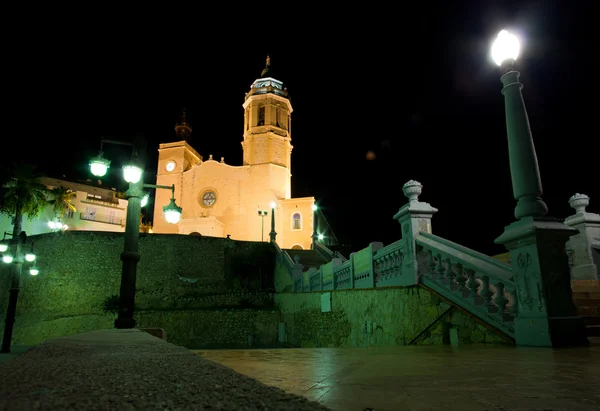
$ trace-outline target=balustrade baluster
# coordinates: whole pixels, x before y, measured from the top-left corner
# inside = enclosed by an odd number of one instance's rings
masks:
[[[509,314],[514,317],[516,317],[518,313],[518,300],[517,298],[516,289],[510,289],[509,292],[511,299],[511,305],[509,308]]]
[[[502,318],[504,314],[508,300],[505,298],[504,291],[504,283],[500,282],[498,282],[494,284],[497,290],[493,300],[494,304],[498,307],[498,312],[497,314]]]
[[[434,276],[435,270],[436,265],[433,257],[433,253],[432,250],[429,250],[427,256],[427,263],[429,270],[428,274],[432,277]]]
[[[480,293],[480,294],[483,298],[485,306],[490,304],[491,291],[490,293],[490,284],[489,277],[485,275],[481,277],[482,283],[482,287]]]
[[[442,256],[439,254],[438,254],[436,259],[437,261],[436,270],[436,274],[438,274],[438,278],[443,280],[444,270],[445,272],[444,267]]]
[[[455,276],[453,269],[453,267],[450,259],[449,258],[445,260],[446,267],[445,276],[448,280],[448,285],[451,285],[453,280]]]
[[[469,297],[475,298],[477,296],[477,292],[479,287],[479,284],[476,278],[475,271],[471,269],[465,269],[466,272],[468,280],[466,285],[469,291]]]
[[[465,278],[462,265],[459,263],[460,264],[456,264],[456,274],[455,281],[458,286],[457,290],[460,295],[462,296],[462,291],[464,290],[467,279]]]

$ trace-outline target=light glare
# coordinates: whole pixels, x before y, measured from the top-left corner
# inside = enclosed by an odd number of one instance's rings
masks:
[[[504,62],[508,60],[516,60],[520,51],[520,43],[518,38],[514,35],[505,30],[500,31],[491,48],[491,56],[494,62],[499,66]]]
[[[131,183],[137,183],[140,181],[143,171],[140,167],[133,165],[127,165],[123,166],[123,175],[126,182]]]

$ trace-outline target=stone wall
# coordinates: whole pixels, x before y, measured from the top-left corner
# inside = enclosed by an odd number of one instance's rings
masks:
[[[375,289],[331,291],[331,312],[321,312],[321,296],[325,292],[293,293],[279,293],[275,295],[275,304],[280,309],[286,329],[286,342],[294,346],[307,347],[339,347],[388,346],[414,344],[509,343],[476,322],[472,317],[464,315],[422,288],[416,286],[403,288],[397,287]]]
[[[254,335],[253,340],[265,345],[276,342],[278,321],[273,305],[273,290],[274,252],[270,244],[258,242],[241,242],[228,239],[179,235],[141,234],[139,243],[140,257],[137,273],[136,318],[140,327],[161,327],[166,329],[168,341],[195,348],[210,346],[247,346],[248,335]],[[40,275],[30,276],[25,269],[21,277],[21,288],[13,341],[20,344],[36,344],[48,338],[113,326],[114,312],[105,313],[105,303],[119,294],[121,271],[120,253],[123,249],[123,233],[69,231],[29,237],[34,243]],[[0,271],[0,333],[3,331],[10,276],[6,265]]]

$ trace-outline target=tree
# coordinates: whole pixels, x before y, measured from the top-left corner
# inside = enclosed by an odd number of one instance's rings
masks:
[[[56,216],[61,217],[68,211],[76,212],[76,207],[71,203],[76,196],[76,192],[71,189],[68,189],[62,186],[52,188],[49,192],[52,198],[52,199],[47,202],[52,206]]]
[[[39,216],[42,211],[48,204],[47,195],[49,191],[46,186],[37,181],[37,176],[35,166],[30,164],[14,164],[9,172],[8,177],[4,183],[0,188],[0,213],[8,215],[14,219],[13,237],[16,239],[22,230],[23,215],[27,215],[28,219],[32,220]]]

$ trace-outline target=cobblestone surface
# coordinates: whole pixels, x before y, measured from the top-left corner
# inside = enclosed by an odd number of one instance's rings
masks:
[[[259,410],[263,411],[280,410],[328,410],[324,406],[264,384],[218,364],[195,355],[185,348],[167,343],[142,331],[108,329],[50,340],[0,364],[0,410],[26,411],[31,410],[116,410],[120,411],[141,410],[179,411],[198,410]]]

